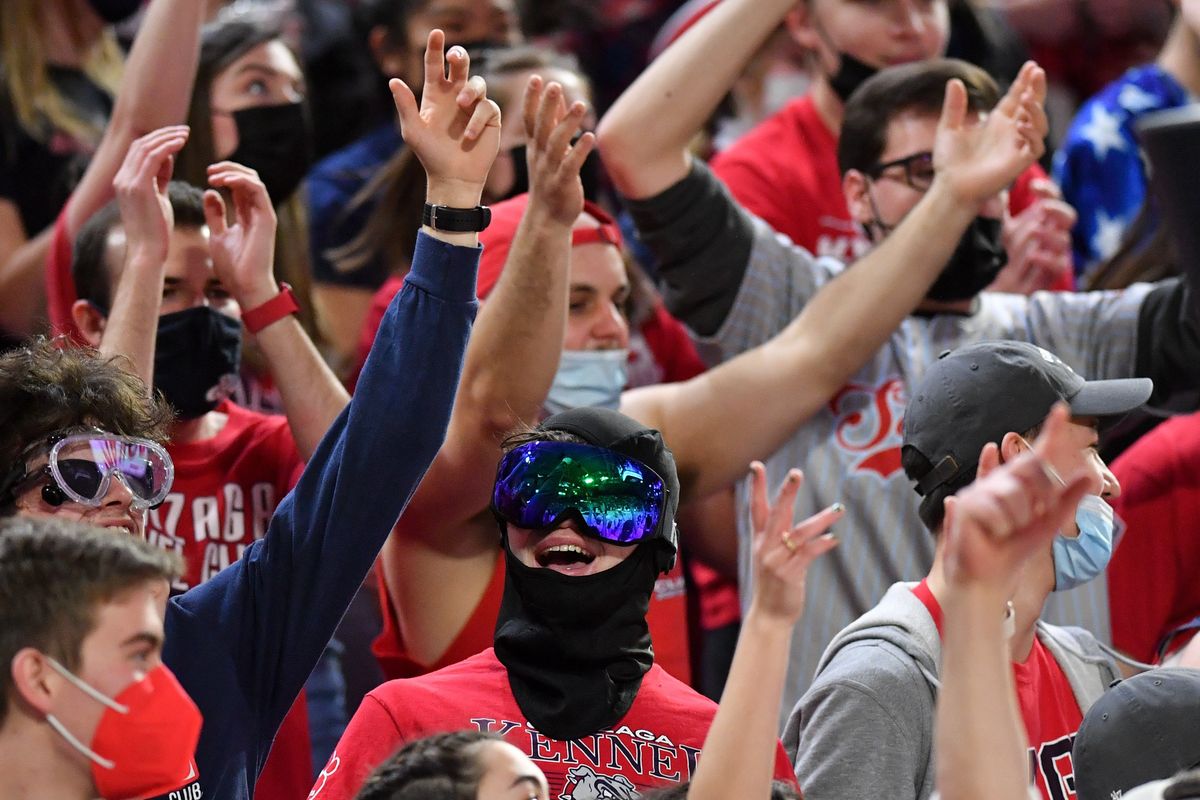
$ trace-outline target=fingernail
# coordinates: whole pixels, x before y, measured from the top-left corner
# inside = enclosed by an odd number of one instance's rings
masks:
[[[836,502],[832,505],[831,510],[836,513],[840,513],[845,510],[845,506],[840,502]]]
[[[827,540],[840,541],[840,537],[836,533],[832,531],[828,531],[820,538]]]
[[[464,58],[467,54],[465,49],[460,46],[456,45],[451,48],[448,55],[453,56],[457,58]]]

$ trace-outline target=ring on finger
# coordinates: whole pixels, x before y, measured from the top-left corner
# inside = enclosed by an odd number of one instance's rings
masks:
[[[784,545],[789,551],[794,553],[798,548],[799,544],[791,538],[790,531],[785,531],[781,534],[781,538]]]

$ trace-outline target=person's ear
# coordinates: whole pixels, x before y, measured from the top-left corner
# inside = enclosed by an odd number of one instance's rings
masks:
[[[106,323],[106,315],[90,301],[81,299],[75,301],[70,309],[74,323],[81,332],[87,343],[93,347],[98,347],[102,338]]]
[[[369,31],[367,39],[369,49],[380,71],[389,78],[398,77],[408,81],[408,76],[404,75],[406,50],[402,43],[397,44],[384,26],[378,24]]]
[[[869,226],[875,221],[875,215],[869,195],[869,179],[860,171],[852,169],[846,172],[842,179],[843,193],[852,219],[864,227]]]
[[[813,12],[811,6],[812,0],[801,0],[785,17],[784,24],[789,36],[799,45],[806,50],[812,52],[818,51],[822,41],[814,25]]]
[[[9,667],[14,690],[13,695],[23,704],[42,716],[51,711],[53,699],[59,683],[58,675],[49,664],[45,655],[34,648],[27,647],[21,649],[14,655]]]
[[[1000,452],[1002,464],[1010,462],[1016,458],[1022,453],[1032,449],[1030,443],[1021,435],[1011,431],[1005,434],[1000,444]]]

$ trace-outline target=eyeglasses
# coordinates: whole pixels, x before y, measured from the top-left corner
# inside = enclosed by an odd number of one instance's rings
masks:
[[[492,500],[492,510],[500,519],[521,528],[536,530],[550,530],[572,515],[580,520],[590,535],[613,544],[632,545],[657,535],[664,516],[668,491],[663,479],[644,463],[607,449],[579,443],[536,441],[515,448],[504,456],[499,465]]]
[[[173,483],[174,467],[169,455],[159,444],[146,439],[119,436],[96,430],[52,438],[53,443],[49,450],[47,463],[39,469],[24,476],[13,490],[16,495],[20,487],[38,479],[47,481],[42,495],[50,505],[59,505],[68,499],[83,505],[95,507],[101,505],[114,475],[132,494],[132,507],[139,510],[157,505],[164,500]]]
[[[922,151],[900,159],[877,164],[867,171],[868,176],[876,180],[885,177],[893,177],[888,175],[884,175],[885,171],[899,167],[903,168],[903,178],[896,177],[892,179],[900,180],[911,188],[921,192],[927,191],[932,184],[936,173],[933,164],[933,153],[926,151]]]

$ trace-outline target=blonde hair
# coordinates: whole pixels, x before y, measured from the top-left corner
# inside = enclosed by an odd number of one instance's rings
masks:
[[[47,139],[53,131],[60,130],[78,140],[96,146],[103,133],[103,127],[79,115],[67,98],[60,93],[50,80],[43,38],[43,15],[48,9],[39,9],[43,0],[4,0],[4,12],[0,19],[0,89],[7,97],[17,121],[30,136],[41,141]],[[115,97],[120,83],[124,61],[111,27],[105,29],[98,40],[90,45],[83,59],[82,71],[90,80]],[[79,39],[78,30],[73,30],[74,39]]]

